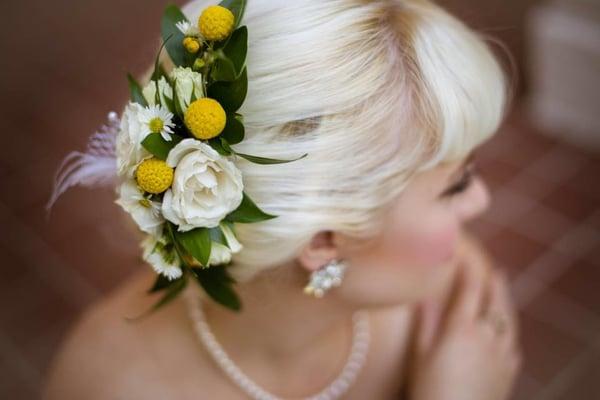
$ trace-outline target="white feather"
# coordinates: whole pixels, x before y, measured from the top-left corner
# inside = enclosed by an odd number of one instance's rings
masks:
[[[56,201],[67,189],[76,185],[88,187],[96,187],[114,185],[117,176],[116,153],[116,137],[119,130],[120,120],[116,112],[109,112],[108,117],[108,123],[104,125],[96,132],[89,137],[86,152],[73,151],[65,157],[58,168],[54,177],[54,185],[52,193],[46,207],[48,214]]]

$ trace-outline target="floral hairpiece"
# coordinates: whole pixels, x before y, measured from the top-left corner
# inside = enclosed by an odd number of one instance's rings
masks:
[[[131,98],[120,119],[113,111],[109,115],[109,124],[92,136],[86,153],[73,152],[65,159],[56,176],[55,190],[48,205],[48,210],[60,194],[74,184],[91,185],[114,180],[106,179],[114,174],[117,179],[118,204],[128,212],[146,236],[142,243],[144,260],[159,274],[149,293],[164,292],[163,296],[148,312],[155,310],[175,298],[192,278],[218,303],[236,311],[241,309],[240,301],[231,284],[236,283],[225,268],[231,264],[232,253],[238,253],[242,248],[235,235],[234,223],[254,223],[277,217],[261,210],[245,192],[241,172],[232,161],[238,156],[257,164],[274,164],[295,161],[307,155],[291,160],[280,160],[237,153],[232,146],[244,140],[243,116],[237,112],[245,100],[247,89],[247,76],[245,64],[247,48],[247,26],[239,26],[244,13],[245,1],[227,0],[203,9],[196,25],[191,24],[177,6],[167,5],[161,23],[162,45],[158,53],[150,82],[143,89],[132,76],[128,75]],[[175,67],[167,74],[159,60],[164,47]]]

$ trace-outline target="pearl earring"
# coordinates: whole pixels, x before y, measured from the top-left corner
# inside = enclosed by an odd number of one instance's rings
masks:
[[[347,267],[345,261],[338,259],[334,259],[311,273],[309,282],[304,289],[304,294],[313,295],[318,298],[323,297],[326,291],[334,287],[340,286],[343,278],[344,273]]]

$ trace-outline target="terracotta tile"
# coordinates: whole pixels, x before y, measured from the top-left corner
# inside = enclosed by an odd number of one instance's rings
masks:
[[[567,185],[562,185],[548,195],[542,198],[541,201],[547,206],[574,220],[581,220],[585,219],[595,211],[600,210],[600,201],[593,197],[583,193],[579,193],[571,187]]]
[[[26,210],[39,204],[43,204],[49,198],[52,178],[47,174],[47,170],[43,164],[40,164],[27,167],[9,176],[7,180],[10,190],[6,191],[2,196],[2,201],[15,212]]]
[[[563,253],[572,255],[578,258],[582,258],[584,257],[596,248],[600,246],[600,232],[586,224],[580,224],[571,230],[565,235],[555,242],[553,247],[557,250]]]
[[[513,226],[513,229],[527,237],[545,245],[550,245],[559,238],[566,234],[568,231],[574,227],[575,222],[552,210],[543,205],[539,204],[523,215],[522,218],[516,219]]]
[[[31,118],[32,110],[30,110],[26,113],[11,107],[11,112],[1,112],[0,115],[3,119],[4,129],[12,133],[5,138],[5,145],[0,150],[1,159],[5,163],[11,174],[20,171],[29,166],[47,158],[59,149],[59,144],[48,133],[49,131],[48,126],[41,124],[38,118]],[[63,127],[57,126],[58,129],[64,129],[64,124]],[[24,106],[31,107],[29,104]]]
[[[486,214],[487,219],[503,227],[509,227],[517,220],[521,218],[538,204],[537,201],[510,189],[503,187],[497,190],[492,194],[490,207]]]
[[[527,172],[527,170],[523,170],[513,179],[506,183],[506,188],[529,198],[536,200],[538,200],[552,192],[557,186],[555,183],[540,178]]]
[[[523,169],[530,165],[549,151],[556,145],[554,141],[545,136],[529,132],[525,129],[516,131],[520,134],[514,136],[514,145],[507,151],[498,156],[502,161]]]
[[[529,400],[533,398],[538,393],[542,386],[541,384],[531,377],[530,377],[528,373],[521,371],[514,385],[512,395],[510,396],[510,400]]]
[[[511,276],[518,274],[528,267],[532,263],[546,250],[545,246],[521,234],[510,229],[503,229],[487,242],[487,248],[496,259],[508,268],[508,271]]]
[[[521,340],[524,359],[523,370],[542,385],[547,384],[571,361],[585,348],[585,345],[557,329],[551,324],[539,320],[527,313],[523,312],[520,319]]]
[[[577,192],[585,195],[590,196],[600,202],[600,185],[598,185],[598,180],[600,176],[600,160],[596,158],[591,158],[574,176],[565,183],[568,187]]]
[[[585,221],[590,227],[597,230],[598,231],[600,231],[600,210],[597,210]]]
[[[4,334],[17,346],[23,348],[35,338],[39,336],[40,332],[44,332],[59,319],[77,314],[84,305],[72,300],[64,293],[58,293],[34,273],[30,273],[15,285],[0,292],[0,319]],[[13,306],[18,303],[18,307]]]
[[[4,244],[0,244],[0,249],[3,259],[2,286],[6,287],[10,287],[29,273],[28,267],[18,255],[13,248]],[[3,225],[5,229],[11,230],[11,226]]]
[[[501,129],[490,139],[477,149],[477,157],[482,160],[502,158],[502,155],[508,153],[515,146],[515,142],[507,128]]]
[[[595,396],[600,393],[600,349],[592,349],[596,353],[594,357],[590,357],[590,363],[586,365],[582,365],[579,369],[578,373],[569,383],[565,391],[558,399],[561,400],[586,399],[590,399],[595,398],[589,396]]]
[[[578,173],[581,169],[588,161],[587,156],[579,150],[574,149],[563,144],[560,146],[555,146],[535,162],[527,169],[528,173],[548,181],[557,183],[558,184],[563,183],[569,180]]]
[[[520,170],[518,167],[497,159],[487,159],[479,161],[477,168],[484,180],[492,185],[496,186],[504,184],[516,176]]]
[[[2,374],[2,378],[0,381],[0,398],[15,400],[30,400],[39,398],[40,393],[38,387],[22,377],[14,371],[14,366],[12,360],[0,358],[0,373]]]
[[[577,301],[567,293],[558,290],[556,283],[561,281],[559,279],[549,285],[527,304],[521,307],[525,312],[530,314],[540,321],[551,325],[558,330],[584,345],[589,346],[593,344],[597,339],[600,328],[600,315],[586,305]]]
[[[54,244],[54,249],[71,268],[79,272],[88,282],[104,293],[114,287],[116,283],[126,278],[130,273],[141,265],[145,267],[139,259],[138,244],[133,241],[133,237],[130,238],[131,248],[127,253],[115,251],[107,245],[104,234],[95,226],[83,225],[61,241]]]
[[[557,291],[596,313],[600,316],[600,291],[598,291],[598,285],[600,282],[600,269],[584,259],[576,262],[557,280],[552,284],[551,288]]]
[[[485,243],[492,239],[502,228],[498,225],[488,219],[484,216],[473,221],[469,223],[467,229],[477,237]]]
[[[516,275],[511,284],[513,293],[521,306],[525,306],[545,292],[552,283],[558,279],[572,266],[576,259],[573,255],[561,253],[552,248],[550,248],[537,257],[529,266]]]
[[[37,232],[28,228],[9,214],[7,218],[13,228],[10,235],[0,236],[2,245],[11,248],[26,266],[27,270],[44,280],[49,286],[63,294],[82,302],[92,299],[97,295],[97,291],[79,274],[65,263],[56,252]],[[6,210],[0,202],[0,214],[6,214]]]
[[[46,199],[41,203],[37,203],[28,208],[18,211],[15,215],[24,225],[38,233],[52,245],[83,225],[100,225],[111,224],[126,216],[114,202],[115,196],[111,189],[100,188],[94,189],[78,187],[69,190],[60,197],[48,215],[45,209]]]
[[[80,313],[74,313],[65,315],[56,321],[49,327],[45,330],[43,335],[39,335],[26,342],[21,350],[24,357],[39,369],[41,375],[45,376],[52,360],[69,330],[75,322]]]
[[[596,268],[600,268],[600,246],[596,246],[588,253],[584,254],[583,259],[586,262],[590,264]]]

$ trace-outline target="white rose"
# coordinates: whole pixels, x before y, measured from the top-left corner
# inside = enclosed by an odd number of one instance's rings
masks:
[[[143,249],[143,259],[151,265],[151,266],[156,272],[165,276],[170,280],[176,279],[182,276],[182,271],[180,265],[181,261],[172,245],[170,246],[166,245],[162,240],[158,240],[152,236],[148,236],[142,241],[141,245]]]
[[[166,106],[165,97],[171,102],[173,97],[173,91],[171,86],[163,76],[159,79],[158,83],[158,87],[160,99],[162,105]],[[156,82],[151,81],[142,89],[142,93],[149,105],[156,105]]]
[[[202,75],[199,73],[194,71],[188,67],[178,67],[173,69],[170,75],[175,84],[175,88],[179,103],[182,111],[185,112],[191,102],[192,94],[197,99],[204,97],[204,94],[202,80]]]
[[[116,140],[116,149],[117,171],[119,176],[125,176],[132,177],[136,166],[145,158],[151,155],[141,144],[147,134],[147,130],[140,121],[139,116],[143,109],[141,105],[131,102],[126,106],[121,118],[119,131]]]
[[[170,151],[166,163],[175,169],[172,187],[164,193],[162,207],[163,216],[178,226],[178,230],[183,232],[199,227],[215,227],[229,213],[234,210],[241,204],[243,197],[243,185],[241,171],[230,161],[223,157],[209,145],[195,139],[188,138],[181,141]]]
[[[126,212],[130,214],[141,230],[152,235],[157,236],[161,234],[162,227],[164,220],[160,212],[160,203],[155,201],[151,201],[144,197],[144,194],[133,179],[128,179],[122,183],[118,188],[118,199],[114,202],[121,206]]]

